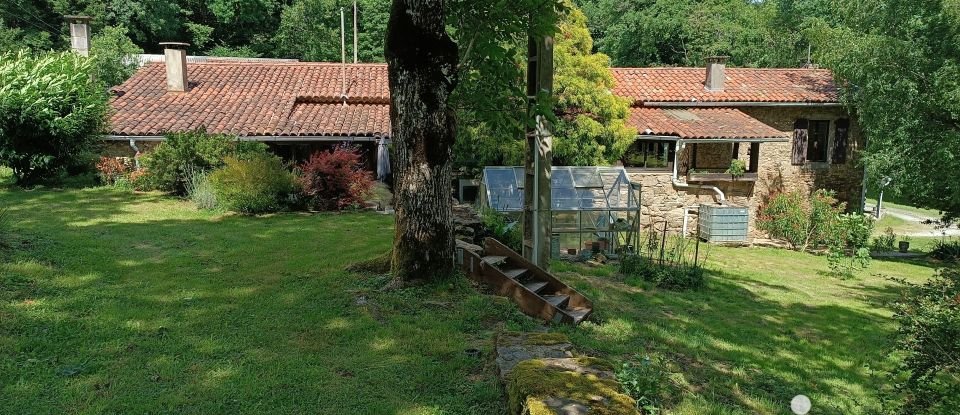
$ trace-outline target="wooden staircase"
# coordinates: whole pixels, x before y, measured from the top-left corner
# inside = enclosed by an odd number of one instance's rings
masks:
[[[538,267],[498,241],[492,238],[485,238],[483,248],[472,250],[458,246],[458,258],[465,273],[472,279],[490,285],[498,295],[510,298],[525,314],[551,322],[578,324],[589,316],[593,308],[592,302],[571,287],[565,284],[548,272]]]

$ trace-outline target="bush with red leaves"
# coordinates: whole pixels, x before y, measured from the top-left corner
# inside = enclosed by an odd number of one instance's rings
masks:
[[[119,179],[123,178],[129,174],[134,170],[131,161],[127,158],[105,157],[101,157],[96,164],[96,168],[99,176],[103,184],[113,186]]]
[[[301,171],[300,182],[305,196],[309,198],[312,207],[321,210],[340,210],[353,207],[357,207],[363,204],[366,196],[370,193],[374,183],[371,173],[364,170],[361,155],[357,148],[346,145],[341,145],[332,150],[314,153],[307,162],[301,165]]]

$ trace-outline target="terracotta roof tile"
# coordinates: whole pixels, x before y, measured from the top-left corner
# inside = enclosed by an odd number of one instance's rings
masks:
[[[252,136],[322,136],[339,135],[362,136],[388,136],[390,132],[387,69],[385,64],[346,64],[348,105],[344,108],[341,97],[342,65],[334,63],[263,63],[210,61],[188,64],[189,91],[181,93],[166,92],[164,65],[159,63],[147,64],[125,83],[113,89],[115,96],[111,101],[110,135],[160,135],[168,131],[190,130],[203,127],[212,132]],[[704,89],[705,68],[614,68],[613,73],[617,81],[614,93],[632,99],[635,105],[656,101],[683,102],[787,102],[820,103],[837,101],[837,88],[829,71],[812,69],[727,69],[726,91],[710,92]],[[717,121],[746,128],[749,134],[759,122],[737,111],[708,112],[689,110]],[[638,109],[633,110],[632,121],[653,120],[657,113]],[[718,130],[710,134],[724,134]]]
[[[679,108],[675,109],[661,108],[631,108],[628,123],[637,129],[641,135],[651,135],[674,136],[685,139],[729,138],[751,139],[786,137],[786,133],[780,131],[763,123],[736,109],[728,108]]]
[[[127,81],[113,89],[115,96],[111,101],[110,135],[160,135],[168,131],[190,130],[204,127],[210,132],[243,135],[316,135],[389,136],[389,95],[386,66],[382,64],[348,64],[346,70],[348,105],[344,108],[341,97],[342,65],[326,63],[265,63],[208,62],[188,64],[189,91],[181,93],[166,91],[165,69],[162,63],[147,64]],[[335,117],[335,119],[312,119],[308,117]]]
[[[618,95],[632,100],[635,105],[647,102],[770,102],[793,103],[838,103],[838,90],[831,71],[823,69],[771,69],[729,68],[725,69],[726,77],[724,91],[709,91],[705,89],[706,68],[612,68],[616,83],[613,92]]]

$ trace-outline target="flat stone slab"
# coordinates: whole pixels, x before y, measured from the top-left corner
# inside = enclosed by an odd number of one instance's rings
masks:
[[[496,362],[501,380],[505,380],[516,365],[525,360],[549,358],[573,358],[573,346],[564,335],[552,333],[526,333],[506,332],[497,335],[496,354]]]
[[[904,253],[896,251],[890,252],[871,252],[871,257],[880,259],[885,258],[901,258],[905,259],[922,258],[927,255],[922,253],[910,252]]]

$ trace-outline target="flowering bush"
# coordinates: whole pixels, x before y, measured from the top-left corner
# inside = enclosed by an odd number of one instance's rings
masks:
[[[365,198],[370,192],[374,183],[371,173],[364,169],[359,151],[354,147],[343,145],[330,151],[318,152],[312,155],[310,159],[301,166],[300,184],[304,193],[310,200],[310,206],[322,210],[339,210],[363,204]]]
[[[112,186],[116,184],[118,180],[125,179],[133,170],[132,164],[128,158],[106,157],[101,157],[95,166],[100,179],[103,184]]]

